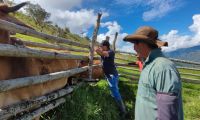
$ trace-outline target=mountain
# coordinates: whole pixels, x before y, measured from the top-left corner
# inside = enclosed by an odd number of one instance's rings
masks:
[[[175,51],[170,52],[166,52],[165,55],[169,57],[180,59],[187,60],[191,61],[200,62],[200,45],[192,47],[188,48],[185,48],[179,49]]]

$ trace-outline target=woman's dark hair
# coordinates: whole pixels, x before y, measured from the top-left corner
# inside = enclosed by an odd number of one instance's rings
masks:
[[[110,44],[108,40],[104,40],[101,42],[101,46],[108,46],[106,47],[110,48]]]

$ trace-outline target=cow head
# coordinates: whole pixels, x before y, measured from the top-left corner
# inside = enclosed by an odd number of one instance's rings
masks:
[[[0,19],[16,24],[22,26],[26,27],[31,28],[31,27],[25,24],[19,20],[14,17],[8,14],[11,13],[16,12],[18,10],[22,7],[26,5],[27,4],[29,3],[26,2],[24,2],[22,3],[12,7],[7,6],[9,5],[4,4],[0,4]],[[9,31],[1,29],[0,30],[0,43],[9,43],[10,39],[9,37],[10,35]]]
[[[103,76],[103,72],[102,67],[98,66],[97,66],[93,68],[92,78],[95,79],[104,77]],[[79,67],[87,66],[89,62],[89,60],[85,61],[83,59],[80,63]],[[88,71],[85,71],[87,72],[83,72],[81,75],[81,78],[88,78],[89,76]],[[99,60],[93,60],[93,65],[97,65],[101,64],[101,61]]]

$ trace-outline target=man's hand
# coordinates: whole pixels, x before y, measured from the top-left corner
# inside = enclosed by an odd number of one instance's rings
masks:
[[[96,45],[95,50],[97,53],[98,55],[98,53],[103,51],[101,47],[97,46]]]
[[[108,51],[102,51],[104,50],[100,47],[96,47],[95,50],[97,54],[104,57],[108,57],[109,56]]]

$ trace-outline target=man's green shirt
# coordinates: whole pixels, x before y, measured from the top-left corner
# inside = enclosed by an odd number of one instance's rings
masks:
[[[157,109],[156,96],[157,92],[168,93],[174,93],[178,95],[179,105],[178,104],[179,109],[178,114],[179,120],[183,120],[182,98],[181,93],[181,89],[182,87],[181,82],[180,75],[176,68],[175,64],[166,58],[164,56],[161,51],[161,49],[156,49],[152,51],[151,52],[146,60],[145,60],[142,72],[141,73],[139,81],[137,95],[136,99],[135,114],[135,120],[156,120],[157,118]]]

